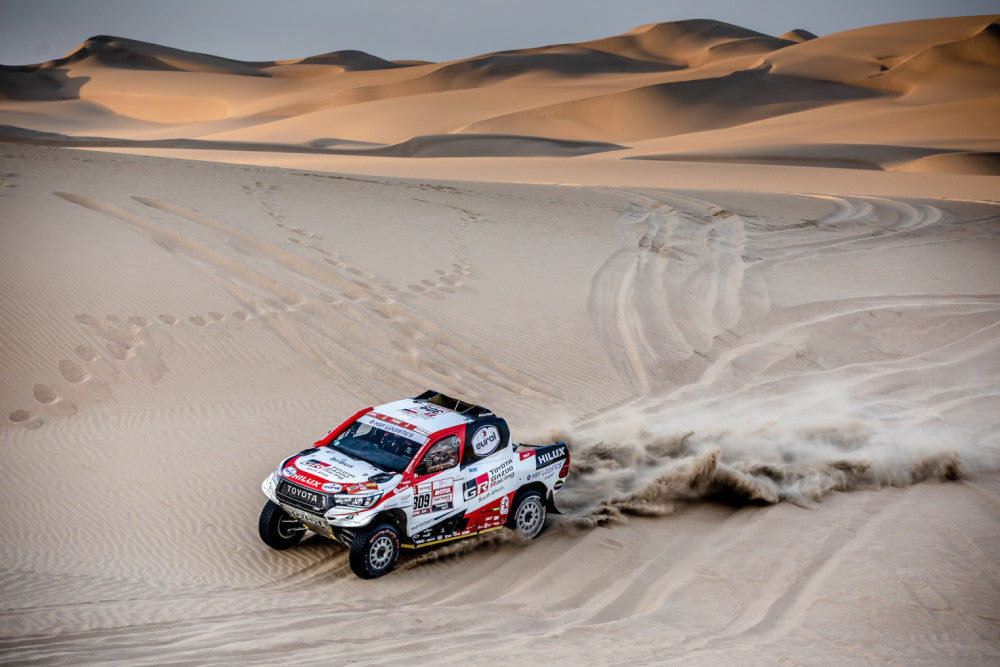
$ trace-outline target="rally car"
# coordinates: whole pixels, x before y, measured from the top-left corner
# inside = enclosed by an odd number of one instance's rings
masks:
[[[509,527],[528,540],[542,532],[548,511],[556,512],[552,496],[565,485],[571,454],[563,441],[540,447],[525,446],[512,441],[507,423],[490,410],[430,390],[419,396],[360,411],[309,448],[285,460],[264,481],[261,488],[268,499],[258,520],[261,539],[273,549],[286,549],[298,544],[307,529],[348,546],[351,569],[362,578],[376,578],[392,570],[402,548],[417,548]]]

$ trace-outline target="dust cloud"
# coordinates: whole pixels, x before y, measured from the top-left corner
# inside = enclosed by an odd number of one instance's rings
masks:
[[[571,473],[557,499],[566,526],[582,528],[627,520],[627,516],[661,516],[675,513],[689,503],[710,500],[739,505],[788,502],[811,507],[831,493],[893,486],[900,487],[926,481],[947,481],[999,466],[994,438],[941,423],[932,410],[915,411],[874,401],[864,403],[853,399],[841,387],[819,385],[787,395],[758,399],[731,396],[722,401],[672,405],[667,402],[627,405],[572,427],[550,432],[549,437],[567,441],[572,454]]]

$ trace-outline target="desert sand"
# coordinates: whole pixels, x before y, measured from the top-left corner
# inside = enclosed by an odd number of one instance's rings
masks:
[[[592,42],[482,55],[447,63],[391,62],[361,52],[334,52],[296,61],[245,63],[114,37],[95,37],[56,62],[0,69],[0,556],[0,662],[23,664],[495,663],[500,660],[566,663],[798,663],[997,664],[1000,656],[1000,25],[981,16],[883,25],[818,37],[800,28],[776,38],[712,20],[657,24]],[[343,548],[314,536],[288,552],[271,551],[256,536],[261,481],[284,457],[309,445],[357,409],[420,393],[430,387],[494,408],[524,443],[567,439],[575,463],[546,533],[527,546],[502,535],[404,554],[395,572],[372,582],[353,577]]]

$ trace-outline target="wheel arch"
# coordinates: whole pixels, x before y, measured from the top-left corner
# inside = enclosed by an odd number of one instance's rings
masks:
[[[368,525],[375,525],[379,523],[392,523],[400,532],[400,536],[405,539],[408,539],[407,524],[407,517],[405,511],[399,508],[384,510],[377,514]]]
[[[539,492],[544,500],[547,500],[548,496],[550,495],[546,486],[541,481],[533,481],[518,488],[513,497],[515,502],[526,493],[533,491]]]
[[[512,499],[511,506],[515,507],[518,500],[525,492],[532,491],[536,491],[540,493],[548,511],[554,514],[561,514],[554,502],[554,493],[547,488],[541,481],[534,481],[522,486],[517,490]]]

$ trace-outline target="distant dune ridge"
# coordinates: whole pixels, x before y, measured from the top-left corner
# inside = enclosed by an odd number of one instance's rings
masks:
[[[820,37],[800,28],[775,37],[718,21],[700,19],[641,26],[621,35],[584,42],[493,53],[445,63],[392,62],[358,51],[341,51],[279,62],[243,62],[110,36],[93,37],[63,58],[43,64],[0,69],[0,122],[5,125],[66,136],[47,141],[70,144],[78,137],[140,143],[152,140],[196,140],[240,150],[299,151],[301,146],[362,155],[450,156],[505,155],[504,134],[510,155],[574,155],[616,147],[614,157],[803,164],[859,164],[878,169],[1000,174],[1000,25],[992,15],[880,25]],[[419,138],[420,150],[396,148]],[[864,144],[879,144],[878,151],[865,151]],[[448,135],[471,135],[459,142]]]

